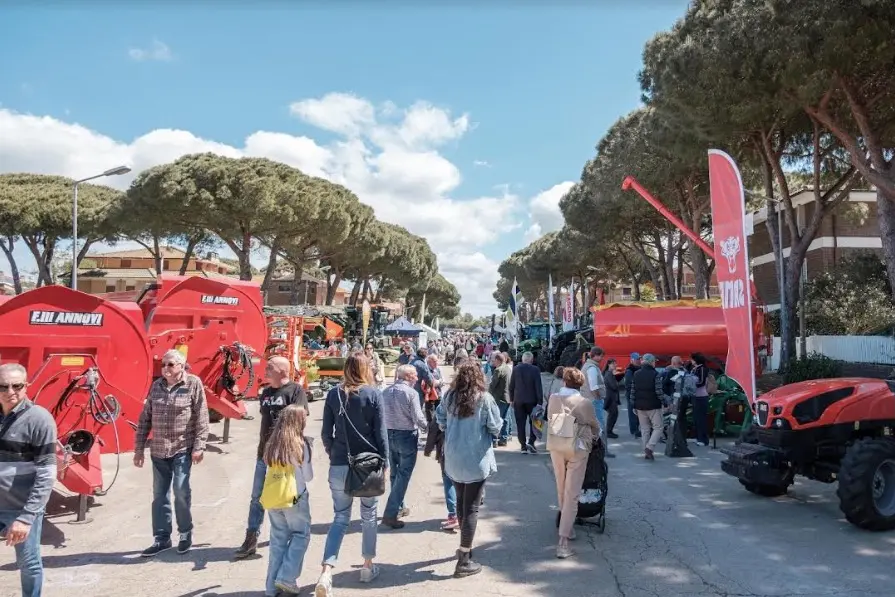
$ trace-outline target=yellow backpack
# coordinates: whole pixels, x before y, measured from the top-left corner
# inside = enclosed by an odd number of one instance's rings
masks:
[[[259,501],[265,510],[283,509],[292,507],[298,500],[297,484],[295,477],[295,471],[293,466],[273,465],[268,466],[262,491]]]

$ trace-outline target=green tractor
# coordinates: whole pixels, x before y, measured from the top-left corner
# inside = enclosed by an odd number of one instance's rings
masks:
[[[542,370],[545,370],[543,357],[541,359],[541,353],[546,350],[549,344],[550,330],[551,323],[545,322],[533,322],[526,325],[522,328],[522,336],[517,348],[510,353],[514,363],[520,362],[522,355],[526,352],[531,352],[534,356],[534,364],[538,365]]]

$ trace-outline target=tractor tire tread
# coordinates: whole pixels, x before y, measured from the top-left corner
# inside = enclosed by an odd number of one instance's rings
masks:
[[[840,502],[840,509],[851,524],[867,530],[876,531],[883,531],[895,529],[895,516],[881,517],[873,504],[871,490],[872,477],[880,461],[889,458],[895,459],[895,441],[884,438],[865,437],[857,440],[848,449],[841,463],[838,480],[837,496]]]

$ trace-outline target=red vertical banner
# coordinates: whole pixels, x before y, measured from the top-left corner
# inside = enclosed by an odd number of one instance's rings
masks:
[[[752,321],[751,285],[746,228],[744,190],[740,172],[734,160],[727,154],[719,150],[709,150],[709,172],[715,260],[717,274],[728,338],[728,352],[725,373],[740,384],[751,402],[755,396],[755,372]]]

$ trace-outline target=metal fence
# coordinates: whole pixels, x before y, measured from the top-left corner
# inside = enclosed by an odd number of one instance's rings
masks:
[[[895,338],[884,336],[809,336],[807,340],[807,350],[809,354],[815,352],[837,360],[852,363],[895,365]],[[780,337],[774,337],[773,354],[771,358],[770,368],[775,370],[779,367]],[[800,347],[797,340],[797,352]]]

